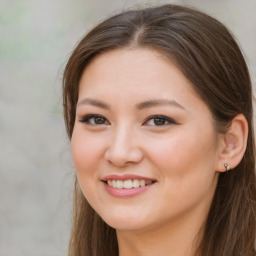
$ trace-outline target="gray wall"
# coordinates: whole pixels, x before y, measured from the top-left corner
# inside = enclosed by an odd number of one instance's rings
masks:
[[[179,3],[194,6],[216,17],[230,28],[238,39],[246,57],[255,86],[256,76],[256,0],[223,0],[159,1],[111,0],[0,0],[0,256],[53,256],[66,255],[70,223],[72,196],[72,185],[74,169],[71,161],[69,143],[65,133],[61,105],[61,77],[66,60],[74,46],[85,32],[94,24],[106,17],[116,12],[135,5],[169,3]]]

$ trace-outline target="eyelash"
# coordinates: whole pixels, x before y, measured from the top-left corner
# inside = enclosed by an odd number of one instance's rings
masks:
[[[103,125],[106,123],[100,124],[98,124],[95,122],[96,118],[100,118],[106,122],[107,120],[108,124],[109,124],[109,123],[106,118],[100,115],[92,114],[88,115],[87,115],[83,117],[83,118],[79,120],[80,122],[85,123],[89,125]],[[94,123],[92,123],[94,124],[90,123],[90,119],[94,119]]]
[[[150,121],[152,120],[154,123],[154,125],[148,125],[151,126],[163,126],[171,124],[177,124],[177,122],[176,122],[172,119],[166,116],[162,115],[154,115],[149,117],[148,117],[144,123],[142,124],[145,124]],[[164,123],[159,125],[156,124],[156,121],[157,119],[162,121],[164,121]]]
[[[168,117],[161,115],[155,115],[148,117],[144,123],[143,121],[143,125],[154,126],[163,126],[173,124],[178,124],[174,120]],[[89,125],[103,125],[107,124],[108,125],[110,124],[105,117],[97,114],[92,114],[84,116],[81,120],[80,118],[79,122],[85,123]],[[155,123],[153,124],[146,124],[150,121],[152,121]],[[103,120],[103,123],[96,123],[99,121],[100,118],[102,122]],[[94,120],[94,123],[90,123],[90,120]],[[158,122],[160,121],[160,124],[156,124],[156,122]],[[97,122],[96,119],[97,117],[98,119],[98,121]],[[164,123],[161,124],[161,121],[162,122]]]

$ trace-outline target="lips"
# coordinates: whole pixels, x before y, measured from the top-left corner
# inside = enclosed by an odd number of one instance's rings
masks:
[[[103,178],[105,179],[101,180],[103,181],[106,189],[110,194],[119,197],[128,197],[136,195],[141,193],[141,192],[145,191],[150,187],[156,182],[156,180],[151,178],[134,175],[121,175],[123,176],[117,175],[110,175]]]

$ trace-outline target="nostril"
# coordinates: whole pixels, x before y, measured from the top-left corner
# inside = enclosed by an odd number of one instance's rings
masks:
[[[107,161],[118,167],[122,167],[133,164],[140,163],[143,158],[143,153],[140,149],[136,147],[116,148],[115,145],[112,145],[112,147],[108,148],[106,151],[104,156]]]

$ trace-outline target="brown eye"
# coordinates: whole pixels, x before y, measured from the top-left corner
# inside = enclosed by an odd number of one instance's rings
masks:
[[[96,115],[88,115],[84,117],[80,120],[79,120],[80,122],[85,123],[91,125],[103,125],[107,124],[108,125],[109,123],[106,118],[102,117],[104,116]]]
[[[148,118],[144,124],[144,125],[153,126],[163,126],[173,124],[177,124],[174,120],[166,116],[158,115],[154,115],[156,116],[152,116]]]
[[[100,117],[94,117],[94,123],[97,124],[104,124],[106,120],[104,119],[106,118]]]
[[[166,120],[162,118],[156,118],[154,119],[153,120],[154,124],[158,126],[161,125],[165,125],[166,124]]]

